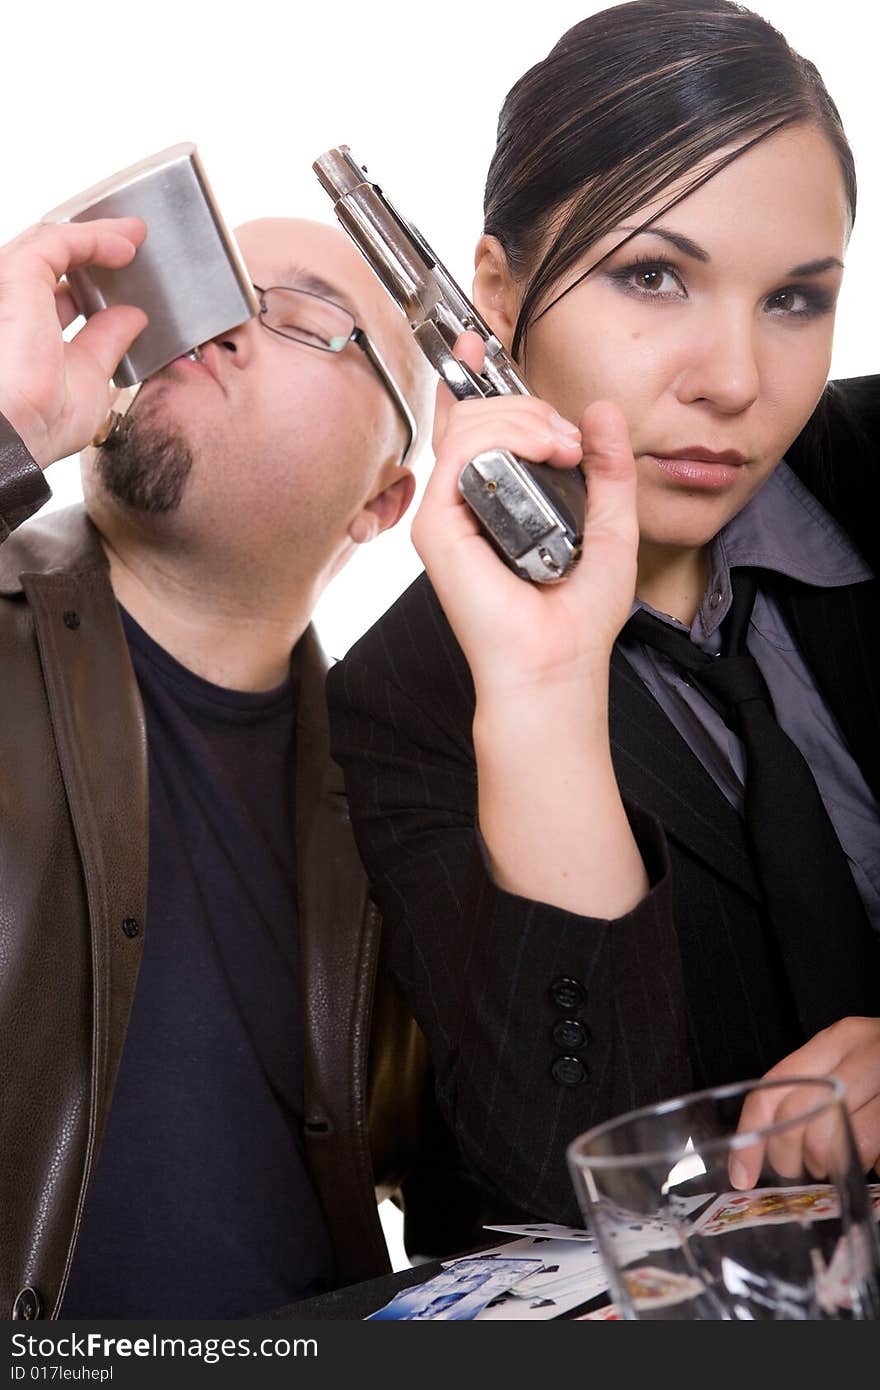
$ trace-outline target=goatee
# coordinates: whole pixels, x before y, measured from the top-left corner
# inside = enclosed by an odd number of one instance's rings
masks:
[[[193,462],[192,450],[179,430],[162,417],[157,407],[161,398],[161,392],[139,405],[137,401],[105,444],[98,449],[96,465],[101,482],[109,495],[127,507],[145,514],[160,514],[173,511],[179,506]]]

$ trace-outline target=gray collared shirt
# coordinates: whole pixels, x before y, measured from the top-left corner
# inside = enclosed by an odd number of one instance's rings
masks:
[[[839,727],[820,694],[774,600],[758,590],[746,643],[767,683],[780,724],[806,758],[848,861],[870,921],[880,931],[880,809],[845,743]],[[731,605],[731,570],[735,566],[757,566],[817,586],[843,586],[871,579],[873,574],[838,524],[783,462],[736,516],[720,531],[711,546],[708,584],[691,629],[665,614],[655,615],[689,635],[700,648],[715,655],[721,648],[720,626]],[[732,805],[742,812],[744,771],[743,744],[704,697],[664,654],[622,635],[618,645],[674,725]],[[656,612],[637,598],[632,608]]]

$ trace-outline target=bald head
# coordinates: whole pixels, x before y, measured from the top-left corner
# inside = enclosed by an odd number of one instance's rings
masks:
[[[236,574],[250,590],[297,595],[308,610],[323,586],[357,546],[393,527],[407,511],[416,487],[409,466],[401,467],[407,435],[398,400],[373,358],[354,342],[335,352],[320,351],[321,339],[273,332],[268,318],[248,320],[202,345],[202,360],[178,359],[144,383],[129,413],[128,426],[116,448],[83,459],[83,484],[90,510],[104,534],[126,532],[176,555],[186,553],[202,574],[220,572],[225,586]],[[420,444],[429,441],[434,379],[403,318],[348,237],[336,227],[303,219],[265,219],[246,224],[235,233],[251,279],[265,290],[279,286],[311,292],[344,306],[364,331],[416,419]]]
[[[348,236],[336,226],[305,219],[285,218],[263,218],[243,224],[234,232],[249,272],[258,285],[282,285],[323,294],[349,310],[377,347],[400,388],[416,420],[420,447],[430,436],[436,378],[416,345],[403,317]]]

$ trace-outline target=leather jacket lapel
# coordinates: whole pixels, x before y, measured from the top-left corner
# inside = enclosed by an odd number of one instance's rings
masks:
[[[74,1229],[78,1224],[106,1123],[122,1051],[141,958],[147,905],[148,777],[143,709],[105,565],[75,573],[21,575],[33,619],[60,770],[79,853],[87,899],[91,942],[92,1050],[87,1138]],[[52,1316],[64,1294],[74,1246],[67,1250]]]
[[[22,581],[33,615],[61,771],[83,866],[92,927],[96,1101],[101,1115],[109,1103],[122,1049],[141,955],[147,907],[148,773],[143,710],[115,599],[104,568],[78,574],[23,574]]]
[[[293,669],[297,687],[296,808],[298,923],[300,954],[306,1153],[336,1254],[338,1279],[343,1283],[365,1278],[387,1266],[387,1254],[376,1209],[366,1115],[368,1074],[370,1015],[378,959],[379,915],[368,912],[366,879],[352,836],[341,771],[331,760],[325,693],[326,660],[311,627],[296,646]]]

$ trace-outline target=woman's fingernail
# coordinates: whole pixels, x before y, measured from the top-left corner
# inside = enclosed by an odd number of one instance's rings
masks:
[[[581,431],[577,426],[563,417],[557,412],[554,411],[551,415],[551,422],[555,430],[559,433],[565,435],[573,435],[580,438]]]
[[[739,1190],[745,1190],[751,1186],[748,1173],[743,1163],[737,1157],[731,1157],[729,1164],[729,1176],[733,1187]]]

